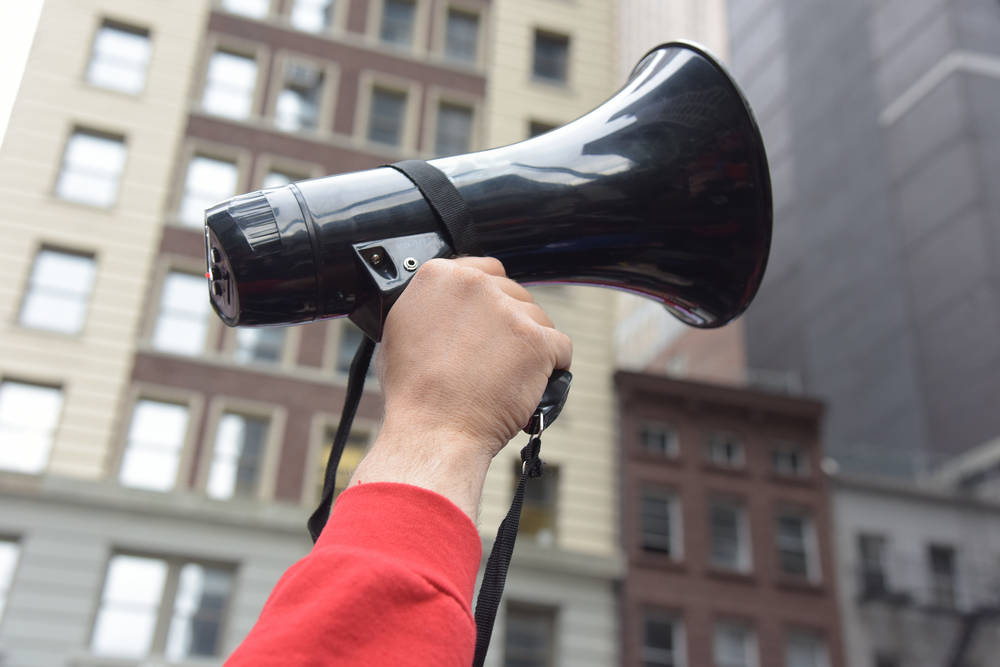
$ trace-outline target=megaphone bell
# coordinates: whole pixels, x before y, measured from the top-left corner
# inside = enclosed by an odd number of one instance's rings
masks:
[[[372,339],[380,340],[386,314],[417,268],[429,259],[464,254],[489,255],[502,261],[510,278],[525,283],[574,283],[619,288],[653,298],[688,325],[705,328],[723,325],[746,309],[762,280],[769,249],[772,218],[770,184],[764,146],[749,106],[722,66],[698,46],[677,42],[656,47],[639,62],[626,85],[604,104],[569,124],[529,140],[490,150],[314,179],[236,197],[211,208],[205,216],[211,302],[227,325],[276,325],[348,316]]]

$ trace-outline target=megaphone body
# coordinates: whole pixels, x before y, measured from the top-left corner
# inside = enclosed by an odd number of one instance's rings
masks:
[[[511,278],[524,283],[574,283],[622,288],[657,300],[688,325],[716,328],[740,314],[748,306],[764,274],[771,234],[770,184],[763,144],[748,104],[723,68],[699,47],[673,42],[654,49],[639,62],[626,86],[604,104],[569,124],[523,142],[479,152],[326,177],[236,197],[208,210],[205,221],[212,304],[228,325],[274,325],[348,316],[369,336],[379,341],[387,311],[419,266],[430,259],[470,253],[500,258]]]

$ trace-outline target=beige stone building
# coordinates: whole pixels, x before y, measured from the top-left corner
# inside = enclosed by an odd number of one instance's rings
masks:
[[[211,313],[204,297],[201,210],[234,194],[318,175],[373,167],[405,157],[429,157],[514,142],[571,120],[608,98],[624,79],[617,39],[629,2],[491,0],[46,0],[0,156],[0,509],[0,659],[4,666],[218,664],[249,630],[278,575],[310,546],[304,523],[315,501],[331,431],[336,426],[356,330],[340,321],[267,331],[228,331]],[[566,412],[543,440],[551,473],[530,491],[523,526],[488,664],[608,665],[620,662],[616,588],[623,569],[618,530],[613,385],[616,294],[591,288],[535,287],[537,298],[575,342],[574,387]],[[486,551],[513,491],[517,443],[498,458],[487,482],[480,523]],[[380,407],[378,387],[372,385],[362,403],[344,468],[356,463],[375,433]]]

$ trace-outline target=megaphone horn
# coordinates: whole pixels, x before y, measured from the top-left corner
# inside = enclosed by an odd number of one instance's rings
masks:
[[[704,328],[721,326],[745,310],[761,282],[769,250],[772,218],[770,184],[763,142],[748,104],[722,66],[699,46],[678,42],[656,47],[639,62],[625,86],[605,103],[571,123],[534,138],[496,149],[315,179],[233,198],[210,209],[206,216],[206,236],[212,304],[228,325],[286,324],[347,315],[374,340],[380,339],[386,314],[419,265],[432,258],[472,253],[500,258],[512,279],[528,283],[576,283],[625,289],[657,300],[686,324]]]

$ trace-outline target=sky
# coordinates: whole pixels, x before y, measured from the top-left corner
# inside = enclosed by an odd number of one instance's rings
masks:
[[[42,0],[19,0],[15,2],[5,1],[0,3],[0,142],[4,136],[13,104],[28,55],[42,5]]]

